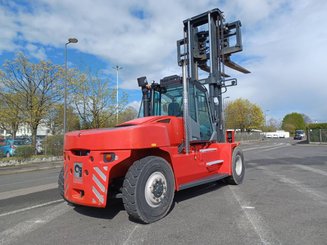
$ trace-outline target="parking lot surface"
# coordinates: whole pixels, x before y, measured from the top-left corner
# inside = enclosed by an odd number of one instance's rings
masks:
[[[7,174],[0,177],[0,244],[327,244],[327,146],[317,146],[298,144],[292,140],[281,139],[279,140],[270,140],[254,143],[246,143],[242,145],[247,166],[245,179],[243,184],[236,186],[227,185],[222,181],[193,188],[176,193],[172,210],[165,218],[153,224],[144,225],[130,221],[120,200],[116,201],[106,209],[70,206],[61,199],[56,188],[56,182],[59,168]]]

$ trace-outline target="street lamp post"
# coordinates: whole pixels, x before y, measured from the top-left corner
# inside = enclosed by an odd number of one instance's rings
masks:
[[[225,135],[226,126],[225,117],[225,99],[229,99],[231,97],[227,96],[223,98],[223,105],[222,103],[223,111],[223,123],[224,129],[223,130]]]
[[[118,85],[119,79],[119,70],[120,70],[124,67],[121,67],[117,65],[114,67],[112,68],[116,70],[116,124],[118,124],[119,110],[118,111],[119,96],[118,98],[119,94],[119,89]]]
[[[67,90],[68,76],[67,59],[67,48],[68,44],[73,43],[77,43],[78,41],[78,39],[74,38],[69,38],[67,43],[65,43],[65,71],[64,88],[64,133],[66,133],[67,129]]]
[[[223,98],[223,107],[225,104],[225,99],[229,99],[230,97],[231,96],[227,96]]]

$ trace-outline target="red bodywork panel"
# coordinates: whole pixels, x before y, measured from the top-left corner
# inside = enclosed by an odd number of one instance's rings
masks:
[[[156,155],[166,159],[171,165],[173,169],[175,177],[175,185],[177,191],[187,184],[201,179],[219,174],[231,175],[231,162],[232,150],[239,144],[235,143],[212,143],[208,142],[204,143],[192,144],[188,156],[184,152],[178,153],[178,146],[182,144],[184,130],[182,117],[159,116],[136,119],[122,124],[115,128],[109,129],[103,129],[87,130],[70,132],[65,135],[64,156],[64,178],[65,182],[64,187],[65,198],[72,203],[88,206],[105,207],[107,203],[107,197],[110,190],[109,187],[115,179],[124,177],[128,169],[136,160],[149,155]],[[113,159],[109,162],[105,161],[104,155],[109,153],[114,155]]]
[[[182,118],[160,116],[162,117],[149,117],[140,119],[136,119],[123,124],[118,127],[110,129],[98,129],[78,131],[70,132],[65,135],[65,150],[78,149],[101,150],[137,149],[178,145],[182,142],[183,134]]]

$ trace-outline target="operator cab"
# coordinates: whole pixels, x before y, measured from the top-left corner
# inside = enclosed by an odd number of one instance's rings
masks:
[[[182,78],[176,75],[167,77],[160,80],[160,84],[153,82],[150,86],[147,82],[145,77],[138,78],[139,86],[142,87],[143,97],[138,117],[155,116],[170,116],[183,117],[183,87]],[[190,81],[189,86],[189,112],[188,110],[189,118],[189,122],[191,134],[192,136],[191,141],[206,141],[213,140],[216,134],[215,134],[211,116],[210,113],[208,101],[208,94],[206,88],[197,81]]]

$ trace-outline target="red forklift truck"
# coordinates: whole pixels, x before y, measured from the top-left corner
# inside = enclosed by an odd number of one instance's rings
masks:
[[[244,73],[250,72],[230,60],[233,53],[242,51],[241,28],[240,20],[226,24],[222,12],[218,9],[214,9],[184,21],[184,38],[176,42],[178,63],[182,68],[182,77],[176,75],[163,78],[159,83],[148,83],[146,77],[137,78],[138,84],[142,90],[142,103],[138,118],[118,125],[114,128],[73,131],[65,134],[64,145],[64,166],[59,175],[59,190],[64,199],[71,204],[103,208],[110,205],[111,198],[122,198],[125,209],[132,219],[145,223],[152,223],[164,217],[171,208],[175,192],[207,183],[224,179],[231,184],[239,184],[243,181],[245,170],[244,157],[238,143],[234,141],[234,131],[229,131],[225,136],[222,112],[222,95],[228,87],[237,85],[237,80],[229,78],[224,69],[224,65]]]

